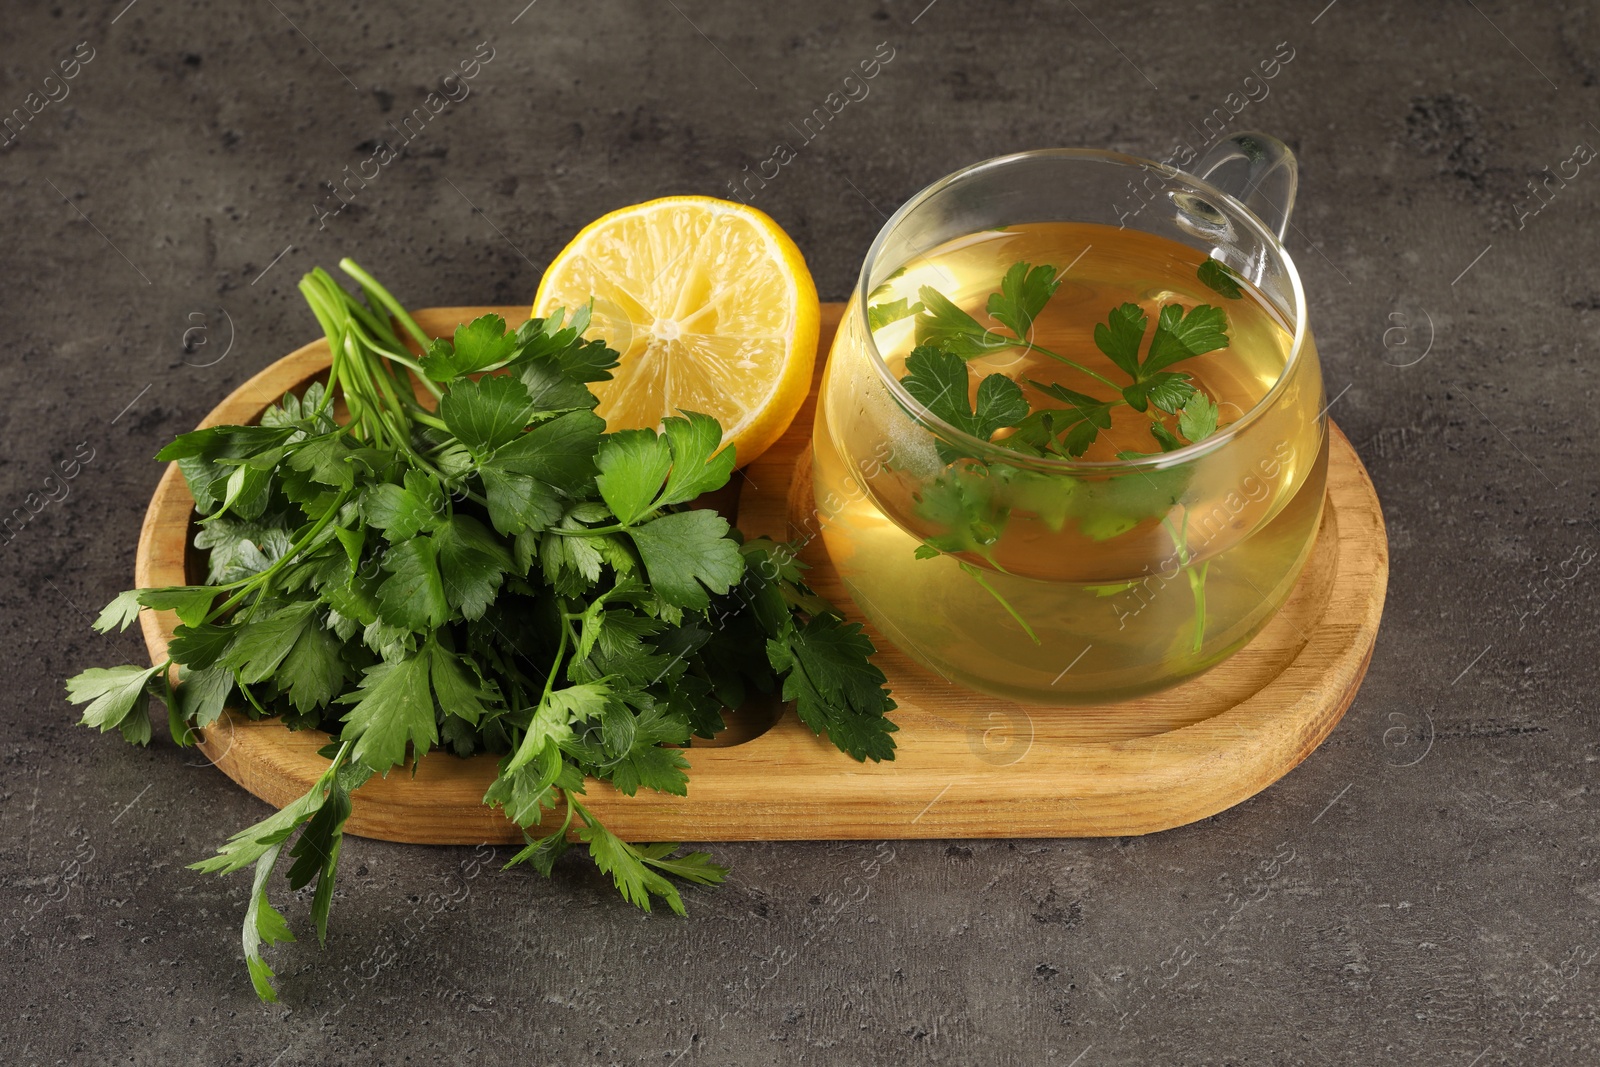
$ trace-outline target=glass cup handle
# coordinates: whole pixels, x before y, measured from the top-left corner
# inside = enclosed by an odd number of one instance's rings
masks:
[[[1288,226],[1298,185],[1298,168],[1296,159],[1290,148],[1280,140],[1264,133],[1249,131],[1235,134],[1220,141],[1199,159],[1192,171],[1194,175],[1237,199],[1255,214],[1281,241]]]

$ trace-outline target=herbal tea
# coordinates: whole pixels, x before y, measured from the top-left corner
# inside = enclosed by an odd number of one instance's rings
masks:
[[[1286,599],[1312,546],[1323,503],[1327,449],[1318,363],[1309,350],[1291,362],[1294,335],[1263,297],[1233,271],[1192,248],[1148,233],[1082,223],[1040,223],[974,233],[926,251],[870,292],[864,327],[856,303],[846,312],[827,370],[814,438],[814,487],[827,551],[852,598],[883,635],[949,681],[1028,702],[1093,703],[1160,688],[1219,661],[1247,641]],[[873,365],[868,329],[893,382]]]

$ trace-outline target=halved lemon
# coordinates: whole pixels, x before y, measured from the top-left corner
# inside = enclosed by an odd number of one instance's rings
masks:
[[[597,411],[612,430],[658,426],[664,417],[692,410],[717,417],[742,466],[756,458],[783,435],[810,390],[818,337],[819,309],[815,286],[797,246],[770,217],[748,206],[707,197],[679,196],[654,200],[609,213],[583,229],[546,269],[531,311],[538,318],[561,306],[572,310],[594,299],[592,337],[601,337],[621,354],[613,379],[592,386],[600,399]]]

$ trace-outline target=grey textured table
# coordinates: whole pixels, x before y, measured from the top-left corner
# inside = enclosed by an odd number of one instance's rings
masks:
[[[309,5],[300,0],[7,5],[0,79],[5,361],[0,363],[5,689],[0,747],[0,1062],[30,1064],[595,1063],[1306,1064],[1589,1064],[1600,1049],[1600,882],[1595,791],[1597,389],[1600,18],[1592,6],[1505,3],[979,4],[963,0],[775,5],[528,3]],[[1386,620],[1364,689],[1328,742],[1288,778],[1236,809],[1179,831],[1128,840],[716,845],[735,873],[722,891],[692,891],[689,920],[635,912],[577,855],[549,883],[524,870],[499,874],[483,852],[348,840],[328,949],[306,941],[276,949],[284,1003],[259,1006],[244,975],[237,932],[248,886],[184,869],[265,809],[197,757],[161,739],[143,751],[77,727],[59,683],[84,666],[143,655],[135,637],[97,638],[88,616],[130,581],[135,533],[160,470],[150,456],[244,378],[317,332],[293,285],[302,272],[350,253],[415,304],[521,303],[575,228],[610,208],[668,193],[723,194],[787,142],[795,155],[754,198],[796,237],[826,298],[843,298],[882,216],[926,183],[967,162],[1021,148],[1083,144],[1164,156],[1217,114],[1288,139],[1304,166],[1291,246],[1304,274],[1337,419],[1362,452],[1383,498],[1394,560]],[[367,162],[434,90],[399,160]],[[797,128],[835,92],[844,102],[806,137]],[[874,79],[844,82],[876,55]],[[1244,80],[1277,55],[1276,77]]]

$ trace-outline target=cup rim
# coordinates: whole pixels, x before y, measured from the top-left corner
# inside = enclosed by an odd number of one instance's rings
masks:
[[[1082,148],[1050,148],[1011,153],[970,164],[930,184],[902,204],[883,224],[867,253],[855,288],[856,315],[873,367],[890,392],[915,420],[941,437],[979,455],[1001,459],[1013,465],[1056,473],[1077,472],[1097,474],[1163,470],[1196,460],[1224,446],[1270,408],[1286,388],[1303,354],[1308,336],[1305,295],[1298,269],[1281,240],[1258,216],[1235,197],[1186,172],[1166,164],[1111,150]],[[1290,283],[1294,316],[1291,349],[1276,382],[1239,418],[1201,442],[1134,460],[1087,460],[1029,456],[980,439],[940,419],[917,400],[890,371],[879,350],[867,317],[871,273],[889,235],[911,212],[958,181],[977,173],[1040,157],[1092,161],[1153,169],[1168,180],[1178,180],[1210,199],[1220,202],[1281,261]]]

